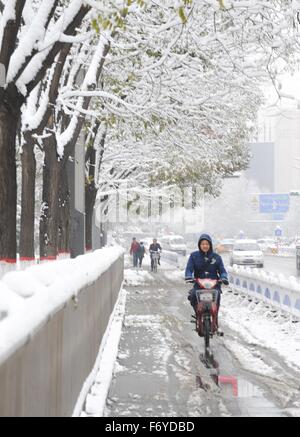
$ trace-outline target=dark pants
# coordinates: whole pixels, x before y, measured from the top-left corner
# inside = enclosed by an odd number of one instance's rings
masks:
[[[133,253],[133,266],[136,267],[138,266],[138,253],[136,252],[137,253]]]
[[[142,256],[138,256],[139,266],[140,268],[142,266],[142,262],[144,257],[144,255],[140,255]]]

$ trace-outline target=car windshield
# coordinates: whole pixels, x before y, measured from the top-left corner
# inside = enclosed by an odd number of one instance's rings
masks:
[[[234,247],[234,251],[260,251],[260,249],[258,245],[254,243],[245,243],[243,244],[239,244],[235,246]]]

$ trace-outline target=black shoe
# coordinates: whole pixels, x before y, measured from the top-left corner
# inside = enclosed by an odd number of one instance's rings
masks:
[[[217,336],[223,337],[224,336],[224,332],[219,328],[217,330]]]

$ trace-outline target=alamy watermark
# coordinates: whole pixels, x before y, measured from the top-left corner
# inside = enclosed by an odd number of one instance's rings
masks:
[[[95,207],[95,223],[97,227],[102,223],[123,223],[141,221],[152,223],[180,223],[184,221],[186,225],[199,227],[204,222],[204,191],[202,187],[195,185],[182,188],[174,187],[166,188],[162,191],[154,188],[145,189],[132,187],[125,181],[116,188],[108,188],[100,193],[97,199]]]

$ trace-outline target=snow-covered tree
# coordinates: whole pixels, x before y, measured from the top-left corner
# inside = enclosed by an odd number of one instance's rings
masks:
[[[1,207],[0,224],[0,258],[15,260],[16,256],[16,177],[15,150],[16,136],[20,122],[21,108],[30,94],[42,80],[48,70],[53,64],[56,57],[64,47],[64,38],[75,35],[84,17],[90,11],[90,6],[79,0],[68,1],[50,0],[33,1],[29,0],[8,0],[2,3],[3,7],[0,18],[0,65],[4,74],[3,85],[0,89],[0,153],[1,157],[0,172],[0,203]]]
[[[15,258],[16,247],[15,230],[16,191],[15,162],[16,134],[20,126],[22,134],[23,197],[22,208],[21,253],[25,256],[33,252],[34,187],[35,159],[34,148],[39,147],[44,154],[43,171],[43,196],[41,228],[41,254],[55,256],[59,245],[67,246],[68,210],[68,194],[66,164],[81,133],[85,128],[87,176],[87,214],[91,215],[91,209],[98,187],[116,187],[124,179],[145,190],[152,186],[161,191],[172,184],[182,188],[189,184],[201,184],[208,193],[219,195],[222,178],[246,167],[249,158],[246,143],[260,99],[260,83],[270,78],[275,85],[279,69],[294,65],[299,47],[298,24],[299,1],[293,0],[273,0],[257,3],[250,0],[114,0],[95,1],[91,0],[6,0],[0,9],[0,67],[5,73],[4,85],[0,89],[0,205],[4,212],[0,217],[0,258]]]

